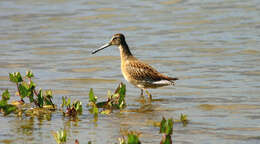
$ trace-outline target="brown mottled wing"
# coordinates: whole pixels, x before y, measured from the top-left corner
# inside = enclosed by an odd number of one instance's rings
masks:
[[[137,60],[136,60],[134,61],[133,61],[126,63],[125,68],[126,66],[126,70],[131,76],[131,77],[137,80],[152,81],[157,81],[165,79],[166,80],[178,80],[175,78],[171,78],[164,75],[160,73],[152,67],[149,65],[145,63],[143,63]]]

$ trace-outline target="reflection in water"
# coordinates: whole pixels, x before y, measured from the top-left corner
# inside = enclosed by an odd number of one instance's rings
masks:
[[[160,120],[162,116],[177,118],[181,113],[186,114],[191,120],[191,124],[184,128],[179,125],[174,125],[174,143],[241,143],[260,143],[258,126],[260,117],[259,78],[260,73],[259,54],[259,0],[243,1],[244,0],[228,1],[219,0],[211,1],[168,0],[159,2],[155,1],[122,1],[116,3],[109,1],[96,1],[80,0],[76,1],[58,0],[37,1],[33,0],[22,0],[16,1],[2,0],[0,6],[0,90],[9,89],[12,93],[11,101],[16,99],[15,94],[15,88],[8,80],[8,73],[18,71],[23,72],[31,68],[35,75],[35,82],[44,89],[51,88],[54,92],[54,100],[56,104],[60,105],[62,96],[68,96],[82,101],[84,106],[88,101],[88,93],[90,88],[94,89],[100,100],[106,99],[106,90],[115,88],[120,81],[125,82],[120,71],[120,59],[117,47],[112,47],[95,56],[91,55],[91,51],[99,47],[115,33],[121,32],[127,35],[128,44],[134,55],[160,70],[163,74],[174,75],[180,78],[175,88],[169,87],[152,91],[154,100],[150,104],[138,99],[139,93],[134,87],[128,84],[126,98],[127,108],[121,111],[116,111],[108,115],[99,115],[97,122],[93,123],[94,118],[86,109],[76,122],[64,117],[59,112],[49,115],[18,118],[11,116],[6,117],[0,116],[0,143],[55,143],[51,133],[65,127],[69,132],[70,138],[67,143],[73,143],[76,137],[80,143],[90,140],[94,143],[115,143],[120,135],[120,129],[127,129],[142,132],[141,141],[145,143],[160,143],[161,136],[156,128],[146,124],[147,120]]]

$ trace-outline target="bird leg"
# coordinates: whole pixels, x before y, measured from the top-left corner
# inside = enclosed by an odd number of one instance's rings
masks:
[[[152,101],[152,96],[148,91],[147,89],[146,91],[145,91],[150,101],[151,99]]]
[[[141,89],[141,93],[140,96],[143,96],[143,89]]]

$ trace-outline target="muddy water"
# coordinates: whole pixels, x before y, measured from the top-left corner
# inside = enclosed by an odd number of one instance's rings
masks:
[[[260,30],[260,2],[256,0],[247,1],[241,0],[218,0],[214,1],[174,0],[153,2],[149,1],[138,1],[126,2],[116,0],[112,1],[54,0],[39,1],[35,0],[1,0],[0,5],[0,92],[7,88],[14,94],[15,86],[9,82],[7,77],[9,72],[19,71],[23,73],[30,68],[36,75],[35,82],[44,89],[53,89],[55,94],[55,103],[60,105],[62,95],[81,100],[85,106],[88,101],[88,91],[92,87],[100,100],[104,100],[108,89],[113,90],[120,81],[126,82],[121,75],[119,53],[117,47],[111,47],[94,55],[89,54],[95,49],[107,42],[114,33],[120,32],[125,34],[128,43],[135,56],[154,66],[161,72],[171,76],[176,76],[180,78],[175,87],[166,87],[150,91],[155,101],[145,106],[138,102],[140,91],[127,83],[127,112],[115,112],[110,115],[101,115],[95,124],[93,117],[84,105],[84,112],[79,121],[75,122],[63,117],[61,113],[55,113],[49,118],[18,118],[12,115],[7,117],[0,116],[0,143],[56,143],[50,132],[65,128],[69,130],[68,143],[72,143],[76,138],[83,144],[90,140],[94,143],[115,143],[125,129],[137,131],[142,133],[140,138],[143,143],[159,143],[161,136],[158,128],[152,126],[150,120],[159,121],[162,116],[178,119],[181,113],[187,114],[191,122],[184,128],[180,123],[174,126],[173,142],[179,143],[260,143],[260,97],[260,51],[259,46]],[[12,100],[17,99],[13,95]]]

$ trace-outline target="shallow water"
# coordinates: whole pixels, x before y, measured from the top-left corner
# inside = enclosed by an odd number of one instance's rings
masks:
[[[260,2],[256,0],[247,1],[239,0],[218,0],[214,1],[174,0],[153,2],[149,1],[89,1],[49,0],[45,1],[29,0],[1,0],[0,8],[0,92],[7,88],[14,94],[16,86],[8,81],[8,73],[18,71],[23,73],[30,68],[36,76],[35,80],[39,87],[54,90],[56,104],[60,104],[62,95],[81,100],[84,105],[84,112],[79,121],[75,122],[63,117],[59,112],[52,114],[51,118],[20,118],[11,115],[6,117],[0,116],[0,143],[56,143],[51,133],[64,127],[69,130],[69,144],[77,138],[82,144],[90,140],[94,143],[115,143],[123,130],[134,130],[142,133],[140,138],[143,143],[159,143],[161,136],[158,128],[152,126],[149,121],[159,121],[163,117],[179,119],[181,113],[187,114],[191,121],[185,128],[180,124],[174,125],[173,142],[179,143],[260,143],[260,103],[260,82],[260,52],[259,48],[260,28]],[[109,115],[100,115],[97,123],[93,122],[94,119],[85,106],[88,102],[88,93],[90,88],[93,88],[100,101],[106,99],[106,91],[115,89],[120,82],[126,83],[121,74],[118,48],[112,47],[91,56],[91,51],[108,42],[113,34],[119,32],[124,33],[129,46],[136,57],[154,66],[162,73],[180,78],[175,87],[166,87],[150,91],[155,101],[150,105],[143,106],[138,101],[140,91],[131,85],[127,83],[127,112],[115,112]],[[12,100],[18,99],[13,96]]]

